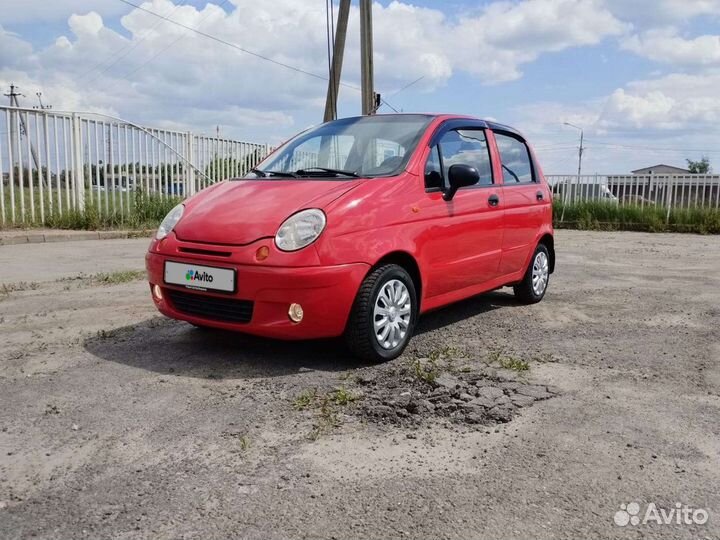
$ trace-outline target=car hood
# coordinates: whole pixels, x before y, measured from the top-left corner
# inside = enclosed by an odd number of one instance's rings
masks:
[[[249,179],[221,182],[187,200],[184,215],[173,230],[180,240],[233,245],[243,245],[251,243],[260,238],[274,236],[282,222],[295,212],[307,208],[323,208],[328,204],[360,184],[360,180],[310,179],[297,180],[289,179]]]

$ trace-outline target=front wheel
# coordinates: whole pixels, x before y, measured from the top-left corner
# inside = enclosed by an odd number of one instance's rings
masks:
[[[353,306],[345,333],[345,338],[349,348],[354,355],[365,360],[376,362],[394,359],[403,352],[413,332],[418,313],[416,291],[411,276],[401,267],[393,263],[375,268],[362,282]]]
[[[544,297],[549,281],[549,253],[545,244],[539,244],[534,253],[529,266],[521,282],[514,286],[514,292],[516,297],[522,302],[528,304],[538,303]]]

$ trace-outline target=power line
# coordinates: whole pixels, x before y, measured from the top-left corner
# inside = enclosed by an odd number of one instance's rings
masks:
[[[628,145],[616,143],[612,143],[597,141],[587,141],[596,145],[635,150],[639,149],[668,152],[699,153],[720,153],[720,150],[699,149],[677,148],[669,148],[638,145]]]
[[[130,77],[140,70],[146,65],[161,55],[166,51],[173,46],[185,36],[181,35],[159,51],[155,54],[127,73],[125,74],[123,78],[128,78]],[[217,7],[222,8],[230,0],[223,0]],[[211,14],[210,13],[198,21],[200,23],[204,22]]]
[[[326,77],[280,61],[271,58],[262,54],[252,51],[234,43],[225,40],[174,20],[126,0],[118,0],[121,2],[140,10],[160,18],[185,29],[191,31],[214,41],[225,45],[260,59],[299,73],[318,79],[326,81]],[[359,90],[359,88],[349,85],[341,83],[345,86]]]
[[[126,46],[121,47],[104,60],[99,62],[89,70],[78,77],[78,80],[81,80],[96,70],[107,61],[112,60],[113,56],[118,55],[116,59],[109,64],[95,77],[88,82],[89,85],[109,69],[115,65],[123,58],[125,57],[149,36],[152,31],[165,21],[161,20],[154,25],[146,30],[137,41]],[[188,0],[182,0],[179,4],[175,5],[173,9],[169,11],[167,15],[171,15]],[[124,54],[119,54],[124,52]]]

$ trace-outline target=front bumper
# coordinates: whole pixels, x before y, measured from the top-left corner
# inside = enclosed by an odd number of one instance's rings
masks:
[[[258,246],[254,245],[232,248],[233,255],[222,261],[215,257],[202,257],[180,252],[177,247],[183,243],[173,240],[161,248],[154,241],[146,257],[146,265],[151,291],[154,285],[159,285],[163,293],[161,300],[151,293],[153,301],[160,312],[169,317],[201,325],[279,339],[310,339],[340,336],[343,332],[359,286],[369,269],[369,265],[361,263],[319,266],[268,266],[258,262],[252,263],[248,254],[254,253]],[[198,291],[164,283],[164,264],[166,260],[235,269],[237,282],[236,293],[230,294]],[[174,290],[210,298],[252,301],[252,315],[249,322],[230,322],[188,313],[172,301],[168,292]],[[288,310],[291,303],[299,303],[305,312],[301,322],[295,323],[288,318]]]

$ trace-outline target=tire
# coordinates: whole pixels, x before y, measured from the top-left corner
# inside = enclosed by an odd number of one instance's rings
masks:
[[[543,244],[538,244],[529,264],[522,281],[514,286],[514,294],[519,301],[526,304],[533,304],[541,301],[546,293],[549,282],[549,253],[547,247]],[[535,275],[539,281],[535,281],[534,287],[534,279]]]
[[[379,362],[395,359],[403,352],[413,333],[418,314],[418,305],[415,287],[412,279],[405,269],[395,264],[387,264],[372,270],[363,281],[356,296],[344,335],[348,347],[354,356],[366,361]],[[386,309],[389,313],[384,319],[388,322],[380,328],[380,335],[376,334],[375,327],[376,317],[378,322],[383,320],[381,313],[376,314],[376,307],[381,312]],[[381,339],[386,327],[388,330],[385,339]],[[408,294],[404,300],[403,292]]]

